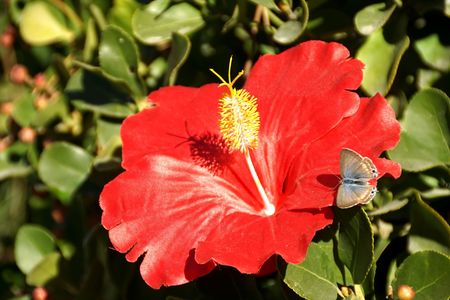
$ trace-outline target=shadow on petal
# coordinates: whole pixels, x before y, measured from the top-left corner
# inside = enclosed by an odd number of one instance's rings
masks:
[[[231,165],[234,161],[233,152],[221,135],[216,133],[206,132],[199,134],[192,134],[189,132],[187,123],[185,120],[185,127],[187,136],[182,136],[170,133],[167,134],[185,140],[174,146],[177,147],[185,143],[188,143],[191,157],[196,164],[206,169],[214,175],[221,175],[225,167]]]
[[[335,189],[340,183],[340,178],[338,175],[334,174],[321,174],[317,176],[317,181],[324,186],[327,187],[331,189]]]

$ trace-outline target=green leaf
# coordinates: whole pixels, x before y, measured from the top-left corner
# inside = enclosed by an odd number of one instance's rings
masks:
[[[81,148],[65,142],[56,142],[45,148],[39,161],[38,170],[40,177],[43,181],[64,203],[68,203],[70,200],[72,195],[75,191],[87,177],[91,171],[92,159],[91,155]]]
[[[396,272],[396,276],[393,282],[393,289],[395,294],[400,285],[407,285],[413,288],[416,294],[415,295],[414,300],[430,299],[437,300],[447,300],[450,296],[450,258],[444,255],[433,251],[422,251],[414,254],[405,259]]]
[[[278,43],[284,45],[290,44],[294,42],[299,38],[302,33],[303,29],[302,25],[299,21],[291,20],[282,24],[276,31],[273,36],[273,39]]]
[[[369,35],[382,27],[388,20],[392,14],[396,7],[396,5],[392,3],[393,4],[388,5],[384,3],[377,3],[367,6],[358,12],[355,16],[354,22],[357,30],[363,35]]]
[[[340,223],[339,231],[338,250],[339,258],[350,271],[354,283],[358,284],[363,282],[372,265],[374,257],[373,234],[372,235],[371,225],[367,215],[360,207],[344,210],[336,210],[336,216]]]
[[[14,102],[14,107],[12,112],[12,116],[17,123],[22,127],[26,127],[30,126],[33,122],[36,116],[37,112],[34,106],[33,102],[34,96],[30,93],[26,93],[21,97]]]
[[[304,298],[312,300],[335,300],[340,292],[337,285],[338,282],[342,283],[343,279],[341,271],[334,261],[333,246],[333,239],[326,241],[312,242],[309,246],[305,260],[299,264],[288,264],[284,276],[283,280],[295,293]]]
[[[23,177],[29,175],[32,170],[29,166],[22,162],[14,162],[10,161],[9,155],[8,152],[10,151],[2,151],[4,152],[0,152],[0,180],[3,180],[7,178],[18,177]]]
[[[22,13],[20,22],[19,22],[21,37],[27,42],[33,45],[45,45],[57,42],[64,42],[69,43],[73,41],[75,37],[74,32],[68,29],[63,23],[55,14],[54,9],[44,2],[40,1],[33,2],[28,2],[25,7]]]
[[[132,23],[133,32],[140,41],[146,44],[152,45],[167,41],[170,39],[172,33],[175,32],[182,34],[187,34],[196,31],[204,25],[204,21],[199,11],[194,7],[187,3],[179,3],[174,5],[162,12],[156,9],[154,4],[153,6],[151,2],[145,9],[137,10],[133,16]]]
[[[191,43],[188,37],[184,35],[177,33],[173,33],[172,38],[172,45],[168,60],[168,69],[166,73],[165,79],[166,85],[173,85],[175,84],[178,73],[179,70],[186,61],[189,55],[191,47]]]
[[[135,10],[139,7],[139,2],[132,0],[114,0],[114,6],[109,10],[108,17],[108,21],[112,24],[119,26],[126,31],[131,34],[132,33],[131,22],[132,16]],[[157,2],[156,0],[152,2]]]
[[[437,81],[441,78],[442,75],[441,72],[434,70],[418,68],[416,78],[416,83],[417,87],[419,90],[432,87],[435,83]]]
[[[65,99],[62,98],[52,99],[49,101],[47,106],[40,110],[37,110],[36,115],[34,119],[33,124],[38,127],[44,127],[48,125],[48,124],[56,119],[63,119],[69,115],[67,105]]]
[[[100,65],[104,72],[115,78],[122,80],[127,84],[130,89],[137,97],[141,97],[144,93],[143,88],[137,75],[137,72],[139,57],[138,49],[132,38],[123,30],[117,27],[109,26],[103,31],[99,49],[99,55]]]
[[[336,9],[323,9],[320,14],[312,16],[311,20],[307,24],[307,31],[314,35],[319,35],[328,36],[336,38],[339,38],[340,34],[346,36],[348,28],[352,26],[352,20],[350,16],[344,11]],[[309,7],[315,2],[310,3]]]
[[[421,199],[419,194],[416,191],[415,198],[410,205],[410,218],[411,226],[410,233],[408,237],[408,250],[413,253],[425,250],[434,250],[442,253],[448,255],[450,254],[450,227],[446,221],[434,210]]]
[[[444,46],[441,42],[437,33],[435,33],[416,41],[414,44],[414,48],[416,49],[420,56],[423,61],[430,66],[438,70],[446,72],[450,70],[450,46]]]
[[[361,46],[356,55],[356,58],[362,61],[366,65],[363,71],[364,77],[362,87],[367,94],[372,95],[378,92],[384,95],[389,91],[394,80],[398,66],[403,55],[409,45],[409,38],[406,36],[394,43],[389,43],[385,38],[381,29],[380,29],[368,37],[365,43]]]
[[[23,225],[19,230],[16,237],[14,251],[16,263],[19,268],[23,273],[28,274],[38,265],[43,261],[46,256],[55,250],[55,244],[53,236],[45,228],[35,225]]]
[[[27,181],[20,178],[14,178],[6,180],[2,179],[0,182],[0,221],[0,239],[3,239],[7,237],[12,238],[16,235],[17,231],[21,225],[25,222],[27,213],[27,200],[29,196],[28,194]],[[0,245],[0,252],[2,247]]]
[[[30,272],[27,274],[26,279],[27,284],[34,286],[43,286],[49,281],[57,277],[59,273],[59,266],[61,255],[56,252],[52,252],[43,258],[41,262]]]
[[[70,78],[65,91],[67,97],[71,102],[74,105],[81,110],[91,111],[106,116],[122,118],[134,113],[134,109],[131,104],[126,101],[130,100],[128,95],[122,91],[118,89],[116,85],[107,80],[100,75],[89,71],[82,70],[78,70]]]
[[[121,146],[120,130],[121,124],[117,123],[113,123],[99,119],[97,121],[97,147],[98,151],[97,156],[95,159],[95,164],[101,163],[106,161],[110,159],[113,155],[115,150]]]
[[[410,171],[421,171],[438,166],[444,166],[450,163],[450,151],[449,147],[450,141],[449,119],[450,107],[450,100],[442,91],[435,89],[426,89],[415,94],[411,100],[405,112],[402,122],[402,130],[400,142],[396,148],[388,152],[390,157],[400,163],[403,169]]]
[[[249,0],[252,2],[258,5],[261,5],[269,9],[270,9],[274,10],[279,11],[279,9],[274,0]]]

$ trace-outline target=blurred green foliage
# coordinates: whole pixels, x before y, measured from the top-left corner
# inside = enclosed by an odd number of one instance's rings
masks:
[[[415,290],[417,299],[447,299],[450,295],[450,229],[448,223],[450,212],[450,99],[450,2],[442,0],[395,0],[382,2],[357,0],[159,0],[151,1],[117,0],[9,0],[0,4],[0,294],[1,299],[297,299],[309,299],[398,299],[398,291],[407,284]],[[310,38],[346,44],[353,56],[366,63],[360,95],[370,96],[378,92],[385,96],[396,112],[403,129],[400,145],[386,154],[403,165],[403,176],[397,181],[386,179],[379,183],[380,192],[372,203],[364,207],[337,212],[335,225],[319,233],[310,247],[306,260],[298,265],[286,265],[280,260],[278,274],[257,278],[223,267],[191,284],[154,291],[144,284],[135,265],[127,263],[123,256],[111,250],[105,230],[101,228],[98,197],[103,185],[120,173],[120,124],[125,117],[145,107],[145,95],[161,86],[179,84],[194,86],[216,81],[208,69],[212,68],[224,74],[231,54],[247,71],[261,54],[278,52]]]

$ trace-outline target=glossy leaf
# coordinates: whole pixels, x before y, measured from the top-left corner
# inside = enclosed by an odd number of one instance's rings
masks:
[[[356,28],[358,32],[364,35],[369,35],[382,27],[388,20],[394,11],[396,6],[393,4],[387,5],[384,3],[376,3],[368,6],[358,12],[355,16],[354,20]]]
[[[440,300],[447,300],[450,295],[450,285],[448,284],[450,281],[450,261],[449,257],[434,251],[422,251],[414,254],[405,259],[398,269],[393,284],[393,289],[396,293],[400,285],[408,285],[414,289],[415,293],[414,300],[423,300],[427,299]]]
[[[44,182],[60,199],[66,203],[70,201],[72,195],[75,191],[87,177],[90,172],[92,161],[91,155],[81,148],[77,146],[64,142],[56,142],[45,148],[39,161],[38,171],[41,178]]]
[[[405,36],[393,43],[387,41],[383,34],[383,31],[380,29],[369,36],[363,45],[359,49],[356,55],[356,57],[365,63],[364,76],[362,87],[367,94],[372,95],[378,92],[385,96],[390,89],[395,77],[401,59],[409,44],[409,38]]]
[[[414,46],[423,61],[430,66],[438,70],[446,72],[450,70],[450,46],[445,46],[437,34],[432,34],[428,36],[416,41]]]
[[[425,250],[434,250],[442,253],[448,255],[450,254],[450,228],[447,222],[434,210],[421,199],[419,194],[415,192],[415,198],[410,205],[410,214],[411,226],[410,233],[408,237],[408,250],[413,253]]]
[[[59,272],[59,266],[61,255],[56,252],[52,252],[43,258],[40,263],[35,266],[32,271],[28,273],[26,278],[27,284],[35,286],[43,286],[49,281],[54,278],[58,276]]]
[[[188,3],[178,3],[168,8],[167,10],[160,12],[160,7],[150,4],[145,9],[137,10],[133,16],[132,23],[133,31],[137,38],[143,42],[143,43],[152,45],[167,41],[169,40],[173,32],[177,32],[183,34],[187,34],[195,31],[204,25],[204,21],[199,11]]]
[[[18,232],[15,241],[15,247],[14,252],[17,265],[22,272],[28,274],[45,259],[45,257],[55,250],[55,244],[53,236],[45,228],[35,225],[23,225]]]
[[[352,209],[336,211],[336,216],[339,220],[340,224],[339,231],[338,250],[339,258],[350,271],[352,275],[353,281],[356,284],[362,283],[371,267],[373,262],[374,249],[373,242],[373,236],[370,222],[366,213],[361,208],[357,207]]]
[[[21,34],[25,41],[34,45],[45,45],[57,42],[64,42],[68,43],[73,41],[75,37],[74,32],[67,28],[61,21],[61,20],[54,15],[54,10],[52,10],[46,2],[40,1],[28,2],[21,16],[20,29]]]
[[[65,91],[67,97],[78,109],[82,110],[91,111],[106,116],[122,118],[132,114],[134,110],[130,103],[125,102],[129,99],[129,96],[115,85],[100,75],[89,71],[79,70],[71,76]]]
[[[104,72],[111,76],[124,81],[133,93],[138,97],[142,96],[144,92],[139,79],[137,75],[137,71],[139,55],[137,47],[133,40],[126,32],[119,28],[114,26],[108,26],[103,32],[101,41],[99,47],[99,55],[100,65]]]
[[[336,283],[342,283],[343,279],[341,271],[334,261],[333,242],[331,239],[327,241],[315,242],[310,244],[305,260],[299,264],[288,264],[283,279],[286,284],[301,297],[312,300],[335,300],[340,292]]]
[[[273,35],[273,39],[278,43],[284,45],[290,44],[294,42],[299,38],[302,33],[303,28],[301,23],[299,21],[291,20],[282,24]]]
[[[178,72],[187,59],[189,55],[191,47],[191,43],[188,37],[184,35],[177,33],[172,33],[172,44],[171,49],[168,60],[168,69],[166,73],[165,79],[166,85],[174,85],[178,74]]]
[[[442,91],[435,89],[427,89],[416,93],[411,100],[405,112],[402,122],[402,130],[400,142],[397,147],[389,152],[391,158],[401,163],[402,167],[406,170],[411,171],[420,171],[439,166],[444,166],[450,163],[450,126],[448,116],[450,112],[450,100]]]

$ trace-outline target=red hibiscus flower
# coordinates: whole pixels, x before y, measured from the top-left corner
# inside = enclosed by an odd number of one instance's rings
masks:
[[[103,210],[102,222],[115,249],[126,254],[127,260],[133,262],[144,254],[140,269],[145,281],[152,287],[183,284],[209,272],[218,264],[232,266],[245,273],[257,273],[265,262],[276,253],[288,262],[299,263],[304,259],[308,246],[316,231],[331,223],[333,216],[331,209],[336,197],[336,183],[332,184],[330,179],[339,174],[339,154],[342,148],[350,148],[373,160],[381,177],[387,172],[397,178],[400,174],[400,167],[397,163],[378,157],[384,150],[394,147],[399,139],[399,125],[384,98],[378,95],[370,99],[360,97],[352,91],[358,88],[362,78],[362,63],[349,57],[349,51],[341,44],[310,41],[276,55],[266,55],[259,59],[250,73],[243,90],[235,89],[230,81],[193,88],[177,86],[163,88],[149,95],[149,100],[154,106],[126,119],[123,124],[121,132],[123,143],[123,166],[126,171],[105,186],[100,198],[100,204]]]

